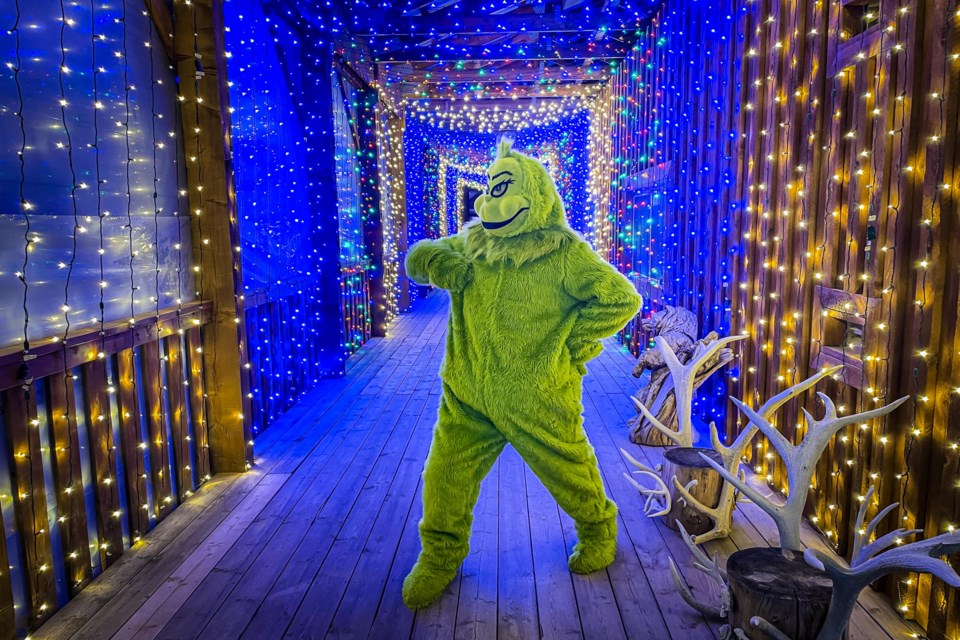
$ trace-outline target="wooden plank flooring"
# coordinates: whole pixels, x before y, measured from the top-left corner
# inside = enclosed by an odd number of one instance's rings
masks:
[[[587,431],[596,449],[607,488],[620,507],[620,543],[616,562],[608,570],[589,576],[572,576],[565,563],[575,541],[573,523],[509,446],[482,485],[470,553],[461,572],[437,605],[413,614],[401,604],[400,586],[419,549],[416,527],[420,514],[420,471],[427,452],[441,390],[438,374],[444,343],[447,298],[436,292],[394,323],[387,338],[372,340],[349,359],[345,377],[325,381],[257,439],[255,469],[242,475],[216,476],[41,628],[34,638],[146,639],[233,638],[572,638],[719,639],[719,628],[700,617],[679,598],[670,578],[667,557],[672,555],[700,598],[716,597],[716,586],[693,568],[689,554],[675,533],[643,515],[639,497],[621,476],[627,467],[618,447],[631,447],[654,465],[662,451],[630,446],[624,421],[634,412],[625,394],[633,391],[632,358],[610,340],[601,356],[589,364],[584,396]],[[855,614],[851,637],[858,640],[910,637],[914,630],[902,623],[881,595],[869,591]],[[751,504],[736,513],[735,535],[709,547],[725,556],[741,547],[765,545],[776,538],[771,521]],[[805,543],[817,544],[814,532],[808,531]]]

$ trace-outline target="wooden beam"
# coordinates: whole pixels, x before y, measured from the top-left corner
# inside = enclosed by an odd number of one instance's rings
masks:
[[[629,52],[629,47],[622,45],[617,46],[590,42],[548,46],[541,44],[534,44],[499,47],[470,46],[447,49],[441,47],[415,48],[378,52],[374,50],[372,54],[377,62],[405,61],[478,60],[492,61],[499,60],[573,60],[624,58]]]
[[[584,16],[554,16],[514,13],[509,15],[498,16],[495,21],[485,17],[455,17],[436,15],[418,17],[390,16],[385,20],[382,27],[365,33],[352,33],[353,36],[364,38],[385,38],[403,36],[434,37],[445,35],[477,35],[534,32],[547,33],[566,33],[591,32],[600,29],[619,32],[635,31],[643,27],[643,21],[633,16],[618,17],[612,14],[592,15],[589,20]]]
[[[507,94],[496,85],[486,86],[480,90],[481,98],[475,98],[477,92],[472,91],[465,93],[454,88],[431,85],[422,88],[422,92],[408,89],[401,98],[411,101],[427,100],[434,101],[448,101],[463,102],[465,96],[470,97],[470,104],[476,105],[479,100],[490,99],[496,99],[501,109],[510,108],[515,101],[526,103],[533,99],[540,99],[547,100],[578,95],[595,95],[606,85],[602,83],[581,83],[577,84],[549,85],[546,86],[538,85],[515,86]]]
[[[9,569],[10,563],[8,559],[7,544],[0,544],[0,640],[15,640],[17,636],[16,620],[11,577],[11,573]],[[0,512],[0,530],[5,531],[7,530],[4,522],[2,512]]]
[[[533,82],[564,83],[605,80],[609,74],[604,72],[609,68],[606,64],[592,63],[584,65],[556,66],[543,69],[535,67],[505,68],[501,65],[486,69],[443,69],[431,71],[418,70],[408,73],[386,69],[384,74],[387,84],[399,82],[421,84],[444,84],[481,83],[485,84]]]
[[[146,10],[152,21],[156,29],[159,38],[167,55],[170,59],[174,59],[174,49],[173,44],[174,36],[173,21],[167,3],[162,0],[144,0]]]
[[[227,82],[222,0],[195,0],[191,4],[177,2],[174,6],[175,30],[174,46],[183,101],[180,112],[183,123],[184,147],[188,158],[187,175],[195,265],[199,268],[196,278],[201,298],[212,303],[212,323],[203,330],[203,361],[205,388],[208,396],[206,412],[212,472],[242,472],[253,462],[252,426],[246,393],[248,389],[247,344],[242,307],[242,284],[240,244],[231,153],[231,130]]]
[[[71,374],[61,373],[46,378],[48,412],[54,447],[54,477],[58,512],[67,519],[60,526],[61,540],[69,592],[74,597],[92,578],[91,561],[82,474],[81,456],[73,378]]]
[[[162,310],[159,315],[154,310],[138,315],[132,321],[120,320],[105,324],[101,338],[99,327],[71,336],[65,345],[61,341],[48,340],[31,346],[31,355],[36,356],[30,363],[30,376],[35,379],[40,379],[64,370],[64,364],[69,369],[97,359],[98,352],[102,351],[108,356],[176,332],[179,323],[185,326],[199,326],[209,322],[211,315],[210,303],[192,302],[177,308]],[[22,362],[22,347],[18,346],[0,350],[0,391],[19,386],[22,382],[20,370]]]
[[[26,585],[27,626],[32,632],[51,616],[58,608],[43,462],[44,448],[40,432],[34,383],[11,389],[3,392],[5,424],[10,451],[13,457],[11,467],[13,503],[24,561],[20,569]]]
[[[110,402],[108,396],[108,379],[105,359],[97,359],[83,365],[81,369],[82,375],[84,402],[94,485],[92,489],[96,499],[95,509],[101,566],[106,570],[123,554],[123,541],[121,521],[121,506],[118,489],[116,449],[113,434]]]

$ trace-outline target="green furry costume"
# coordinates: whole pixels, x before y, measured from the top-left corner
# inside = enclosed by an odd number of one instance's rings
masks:
[[[603,569],[613,561],[616,547],[616,505],[605,496],[594,451],[582,427],[582,376],[587,372],[584,363],[601,352],[600,339],[618,332],[637,312],[642,300],[630,282],[600,257],[568,224],[554,184],[543,165],[501,143],[496,160],[488,170],[488,190],[474,205],[479,217],[455,236],[417,243],[407,255],[406,270],[411,279],[449,290],[451,302],[445,358],[442,367],[443,390],[437,422],[423,476],[423,517],[419,524],[422,552],[403,585],[404,602],[412,609],[434,602],[451,582],[467,553],[474,508],[481,482],[507,443],[513,446],[575,523],[579,541],[569,559],[569,569],[580,574]]]

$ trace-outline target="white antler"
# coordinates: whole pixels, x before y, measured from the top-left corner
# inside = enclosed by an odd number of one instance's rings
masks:
[[[711,530],[693,537],[694,542],[698,544],[711,540],[728,536],[732,528],[732,515],[735,507],[737,490],[733,484],[725,482],[721,490],[720,498],[716,507],[708,507],[696,498],[674,478],[674,484],[680,496],[686,503],[712,519],[713,523]],[[711,423],[711,439],[713,448],[720,454],[725,470],[733,476],[737,476],[742,458],[757,432],[757,427],[751,423],[744,428],[729,447],[723,444],[715,424]],[[778,409],[790,400],[816,385],[822,379],[832,375],[842,368],[842,365],[826,369],[768,399],[756,413],[767,421],[772,419]]]
[[[628,473],[623,474],[645,499],[644,512],[649,517],[653,517],[665,515],[670,512],[672,504],[671,497],[667,486],[657,472],[632,457],[628,452],[621,448],[621,452],[631,464],[638,468],[634,473],[654,479],[657,488],[646,488],[638,482]]]
[[[692,403],[696,387],[708,377],[701,370],[717,352],[727,345],[746,338],[746,334],[722,338],[705,344],[701,341],[696,344],[693,352],[686,363],[682,363],[666,339],[657,335],[654,340],[671,375],[676,404],[678,426],[676,430],[668,427],[661,422],[640,402],[636,398],[632,398],[636,407],[653,426],[678,446],[688,447],[693,445]],[[709,370],[710,375],[727,362],[722,359]]]
[[[677,524],[682,538],[694,557],[695,558],[694,567],[708,575],[720,585],[721,593],[721,602],[719,606],[712,606],[696,598],[687,584],[683,579],[673,558],[669,558],[671,575],[677,588],[685,602],[708,618],[715,620],[726,620],[732,604],[732,596],[725,576],[719,566],[717,555],[711,558],[694,543],[693,539],[687,532],[682,523],[678,521]]]
[[[803,412],[809,431],[799,444],[794,446],[765,418],[761,416],[746,404],[736,399],[730,398],[747,417],[767,438],[780,455],[787,469],[789,492],[785,503],[779,504],[764,495],[702,453],[701,457],[727,481],[771,516],[777,524],[781,548],[797,551],[801,550],[800,529],[803,510],[809,490],[810,480],[816,464],[832,437],[843,428],[852,423],[863,422],[888,414],[907,400],[906,396],[881,408],[840,417],[832,400],[822,393],[817,393],[825,407],[825,416],[817,421],[804,408]]]
[[[774,640],[790,640],[792,639],[779,629],[763,618],[758,616],[750,617],[750,625],[755,628],[759,629],[764,632],[768,636]]]
[[[940,535],[930,539],[902,545],[880,553],[884,549],[901,541],[903,536],[913,535],[917,530],[897,530],[864,547],[863,542],[873,534],[878,524],[897,505],[891,505],[881,511],[864,530],[863,524],[867,505],[875,490],[871,487],[856,519],[855,530],[865,532],[855,538],[853,562],[849,566],[841,559],[831,554],[808,548],[803,554],[808,564],[827,573],[833,583],[832,597],[826,620],[816,640],[839,640],[846,628],[860,592],[866,587],[885,575],[897,571],[911,571],[932,574],[951,586],[960,588],[960,577],[950,564],[940,558],[960,551],[960,531]]]
[[[887,548],[912,535],[923,532],[919,529],[908,529],[899,528],[884,535],[872,542],[868,542],[873,536],[877,527],[884,518],[900,504],[894,502],[878,512],[878,513],[865,528],[863,524],[867,510],[872,500],[876,488],[872,484],[861,504],[855,523],[853,548],[851,558],[851,566],[857,567]],[[869,543],[864,545],[865,540]]]

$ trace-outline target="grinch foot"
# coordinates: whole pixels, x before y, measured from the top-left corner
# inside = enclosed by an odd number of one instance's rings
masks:
[[[421,562],[417,562],[404,581],[402,591],[403,600],[406,606],[412,610],[425,607],[431,604],[439,598],[456,575],[456,570],[443,570],[425,566]]]
[[[604,569],[612,563],[615,557],[616,549],[616,538],[606,540],[582,540],[575,545],[574,550],[568,560],[569,569],[573,572],[579,574],[587,574]]]

